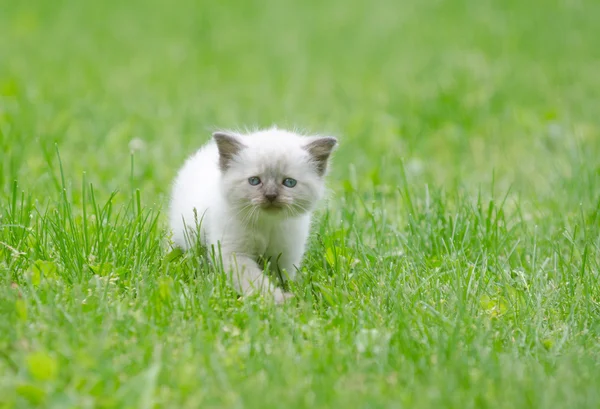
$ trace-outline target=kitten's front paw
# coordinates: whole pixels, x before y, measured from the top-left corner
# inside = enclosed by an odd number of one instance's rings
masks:
[[[282,304],[288,300],[292,299],[295,296],[291,293],[287,292],[285,292],[277,287],[273,292],[273,296],[276,304]]]

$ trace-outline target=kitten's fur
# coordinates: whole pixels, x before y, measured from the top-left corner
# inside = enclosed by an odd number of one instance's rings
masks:
[[[288,131],[272,128],[248,134],[217,132],[213,134],[213,139],[186,161],[176,178],[173,189],[170,210],[170,222],[175,243],[186,249],[190,246],[189,239],[197,235],[196,226],[200,226],[200,240],[202,245],[220,250],[224,269],[230,273],[237,291],[244,294],[260,291],[271,293],[277,302],[282,302],[289,294],[285,293],[264,276],[262,260],[269,260],[269,269],[274,277],[293,278],[303,256],[310,226],[311,213],[324,192],[324,180],[330,155],[337,143],[334,137],[304,137]],[[285,187],[282,182],[287,178],[294,178],[298,183],[293,187]],[[260,177],[260,184],[253,186],[248,182],[251,177]]]

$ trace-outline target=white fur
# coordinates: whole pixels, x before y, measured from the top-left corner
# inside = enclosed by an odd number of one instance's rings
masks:
[[[170,221],[174,242],[185,249],[194,244],[200,227],[200,243],[206,247],[220,250],[224,268],[232,275],[234,287],[241,293],[248,294],[256,290],[270,291],[279,303],[289,295],[275,287],[263,273],[263,265],[259,264],[261,258],[270,259],[270,273],[280,272],[292,279],[301,262],[309,232],[312,212],[324,193],[324,179],[316,169],[314,160],[306,148],[307,144],[319,137],[304,137],[291,132],[274,128],[245,135],[232,133],[244,146],[224,170],[219,167],[219,148],[213,139],[187,160],[175,179],[170,206]],[[258,176],[266,184],[277,181],[279,192],[277,200],[281,208],[277,210],[263,208],[265,203],[261,189],[249,184],[248,178]],[[281,186],[281,181],[288,177],[296,179],[298,184],[292,188]]]

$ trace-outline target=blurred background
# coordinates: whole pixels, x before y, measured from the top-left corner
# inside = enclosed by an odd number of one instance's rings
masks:
[[[600,0],[177,0],[0,0],[0,407],[249,407],[330,407],[565,408],[598,407],[600,294]],[[315,226],[298,285],[291,289],[301,302],[280,309],[251,299],[236,300],[222,274],[213,274],[199,254],[170,252],[163,216],[171,182],[184,159],[209,139],[213,129],[262,127],[272,125],[337,136],[340,141],[329,182],[334,194]]]
[[[6,194],[15,179],[23,189],[41,196],[58,185],[57,144],[67,181],[76,193],[83,177],[106,195],[116,189],[128,189],[132,181],[130,154],[134,152],[133,182],[150,202],[162,203],[174,173],[185,157],[207,140],[214,129],[277,125],[339,136],[341,140],[332,182],[334,190],[349,185],[368,196],[372,191],[391,192],[398,183],[402,158],[411,182],[458,185],[474,191],[494,184],[501,191],[527,192],[540,200],[570,188],[573,177],[584,177],[576,168],[586,162],[585,172],[598,172],[600,69],[600,2],[589,0],[476,1],[472,0],[346,0],[320,1],[260,0],[207,2],[185,0],[113,1],[4,1],[0,7],[0,184]]]

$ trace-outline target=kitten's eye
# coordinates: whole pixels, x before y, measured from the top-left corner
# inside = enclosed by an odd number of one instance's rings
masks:
[[[296,186],[297,182],[295,179],[289,178],[287,178],[283,180],[283,185],[289,188],[294,188],[292,187]]]
[[[256,186],[260,184],[261,182],[260,178],[255,176],[256,177],[250,177],[248,180],[249,184],[253,186]]]

